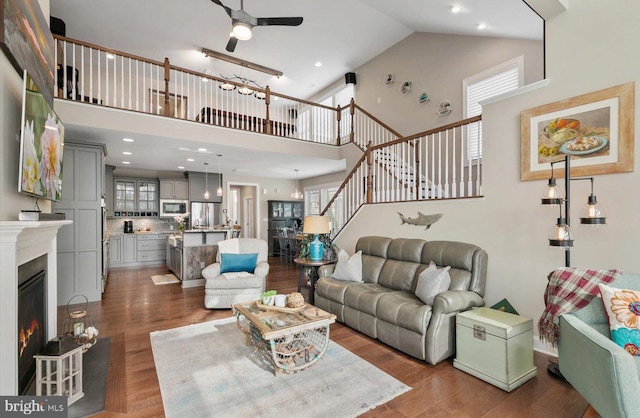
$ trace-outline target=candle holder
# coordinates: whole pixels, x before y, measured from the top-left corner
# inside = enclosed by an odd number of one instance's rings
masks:
[[[98,331],[95,327],[93,321],[87,312],[88,300],[86,296],[82,295],[77,295],[68,300],[67,307],[68,316],[63,321],[60,335],[72,337],[78,346],[82,346],[84,353],[97,342]],[[71,301],[77,297],[81,297],[85,299],[85,301],[83,309],[72,311],[70,309]]]

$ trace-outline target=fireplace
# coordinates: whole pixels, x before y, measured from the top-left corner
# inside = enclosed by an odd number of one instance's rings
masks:
[[[45,295],[47,258],[43,255],[18,267],[18,380],[18,393],[25,395],[28,388],[35,375],[35,360],[32,356],[40,351],[46,343],[45,331],[46,327],[46,299]]]
[[[41,283],[45,291],[40,293],[43,299],[44,319],[41,325],[43,342],[56,336],[57,314],[57,233],[62,226],[72,224],[70,220],[58,221],[0,221],[0,300],[0,371],[0,396],[9,396],[20,395],[19,382],[19,333],[18,328],[19,294],[19,269],[42,256],[47,268],[35,266],[30,274],[26,274],[25,281],[33,277],[40,271],[45,270],[46,274]],[[30,341],[34,338],[32,333]]]

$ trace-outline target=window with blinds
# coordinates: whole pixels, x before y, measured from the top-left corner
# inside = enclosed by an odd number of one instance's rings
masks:
[[[463,80],[464,119],[482,114],[482,108],[479,102],[489,98],[521,87],[523,83],[523,71],[524,57],[520,56],[516,58]],[[479,124],[474,124],[469,127],[467,132],[469,157],[467,161],[478,160],[482,158],[482,133]]]

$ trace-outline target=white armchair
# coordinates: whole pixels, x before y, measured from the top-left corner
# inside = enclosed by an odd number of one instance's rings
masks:
[[[266,241],[253,238],[234,238],[218,242],[216,262],[208,266],[202,271],[202,275],[206,279],[204,304],[207,309],[229,309],[235,303],[253,300],[258,300],[265,289],[267,276],[269,271],[268,256],[268,245]],[[220,273],[224,267],[221,262],[221,253],[230,254],[257,254],[255,270],[251,271],[239,271]]]

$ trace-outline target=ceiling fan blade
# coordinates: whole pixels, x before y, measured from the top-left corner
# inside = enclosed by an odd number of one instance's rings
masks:
[[[265,18],[257,18],[257,26],[270,26],[274,25],[287,26],[299,26],[303,21],[303,17],[269,17]]]
[[[229,52],[234,52],[235,49],[238,41],[239,40],[235,37],[230,37],[226,47],[226,50]]]
[[[214,3],[220,6],[225,9],[226,13],[231,17],[232,11],[233,10],[223,4],[220,0],[210,0]]]

